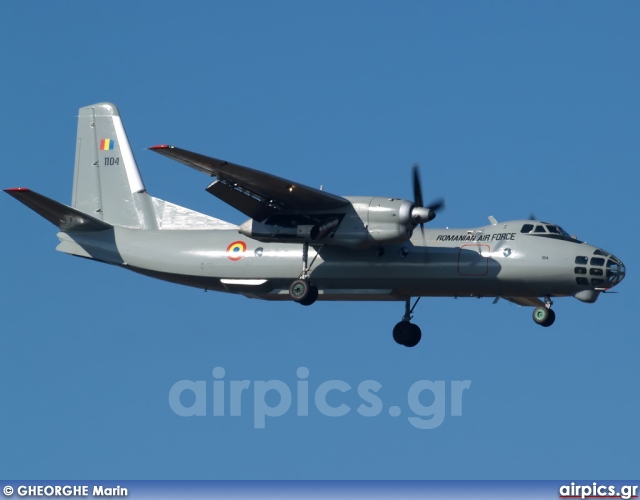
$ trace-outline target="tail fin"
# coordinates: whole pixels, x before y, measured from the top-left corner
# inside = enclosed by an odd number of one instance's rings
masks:
[[[186,230],[203,229],[237,229],[235,225],[148,195],[146,191],[129,144],[117,107],[110,103],[99,103],[79,109],[72,208],[25,188],[16,188],[4,190],[9,194],[60,228],[63,233],[91,232],[102,231],[118,226],[140,229]]]
[[[151,197],[147,195],[123,126],[117,106],[110,103],[99,103],[79,109],[75,170],[72,206],[76,209],[108,224],[141,229],[157,229],[157,222]]]

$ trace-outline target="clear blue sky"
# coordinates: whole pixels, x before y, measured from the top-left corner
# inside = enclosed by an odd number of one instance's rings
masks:
[[[69,204],[71,200],[77,108],[103,100],[117,103],[149,193],[239,224],[244,217],[205,192],[208,177],[145,150],[149,145],[168,143],[257,168],[341,195],[382,195],[411,198],[410,166],[420,162],[426,199],[444,196],[448,206],[432,226],[467,227],[485,225],[490,214],[501,220],[524,218],[532,212],[617,255],[627,264],[627,278],[616,291],[590,306],[571,298],[556,300],[556,325],[544,330],[531,321],[531,309],[489,300],[423,299],[415,311],[424,339],[415,350],[396,346],[389,333],[404,311],[401,303],[318,303],[307,309],[292,303],[270,303],[172,285],[56,252],[55,228],[8,196],[0,196],[3,217],[0,354],[0,477],[56,479],[412,478],[416,479],[637,478],[640,338],[635,314],[640,298],[637,287],[640,82],[640,4],[636,2],[426,2],[170,2],[4,2],[0,5],[2,188],[26,186]],[[250,400],[239,417],[213,417],[211,409],[212,369],[224,367],[225,380],[279,380],[295,390],[300,366],[309,370],[310,416],[296,417],[296,407],[257,430]],[[433,430],[419,430],[408,422],[407,389],[418,380],[445,381],[447,403],[444,423]],[[168,403],[170,388],[180,380],[204,380],[207,385],[207,416],[179,417]],[[313,406],[313,391],[327,380],[343,380],[354,389],[344,394],[332,392],[328,402],[353,408],[345,417],[327,417]],[[377,380],[385,409],[376,417],[361,417],[356,387],[364,380]],[[463,398],[463,416],[450,416],[451,381],[471,380]],[[388,407],[399,406],[403,414],[392,418]],[[425,391],[420,404],[432,404]]]

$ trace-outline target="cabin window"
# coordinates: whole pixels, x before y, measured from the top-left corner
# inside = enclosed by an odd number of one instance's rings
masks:
[[[588,257],[584,256],[579,256],[575,258],[575,263],[578,264],[586,265],[588,262]]]
[[[604,258],[594,257],[592,258],[591,259],[591,265],[594,266],[603,266],[605,262],[605,260]]]

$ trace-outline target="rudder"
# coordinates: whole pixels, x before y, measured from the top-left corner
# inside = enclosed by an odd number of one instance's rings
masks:
[[[147,194],[125,132],[119,112],[116,106],[110,103],[99,103],[79,109],[74,182],[72,206],[77,209],[109,224],[140,229],[157,229],[157,223],[151,198]]]

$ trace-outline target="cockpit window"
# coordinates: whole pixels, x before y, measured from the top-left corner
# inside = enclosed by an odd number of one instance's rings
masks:
[[[588,257],[584,256],[577,256],[575,260],[575,263],[578,264],[586,265],[588,262]]]
[[[571,237],[562,227],[555,225],[551,224],[547,224],[546,227],[547,229],[550,233],[560,235],[566,238],[572,239],[571,238]]]
[[[607,257],[609,256],[609,254],[600,249],[596,249],[594,252],[594,255],[597,255]]]
[[[607,268],[606,273],[607,282],[612,286],[613,286],[620,282],[624,278],[625,272],[625,268],[621,261],[612,255],[610,255],[606,265]]]
[[[542,222],[537,224],[527,223],[522,226],[521,233],[532,233],[540,235],[548,235],[545,237],[551,237],[555,239],[560,239],[580,244],[582,242],[575,237],[566,232],[561,226],[546,222]]]
[[[605,262],[605,258],[593,257],[590,262],[592,266],[603,266]]]

